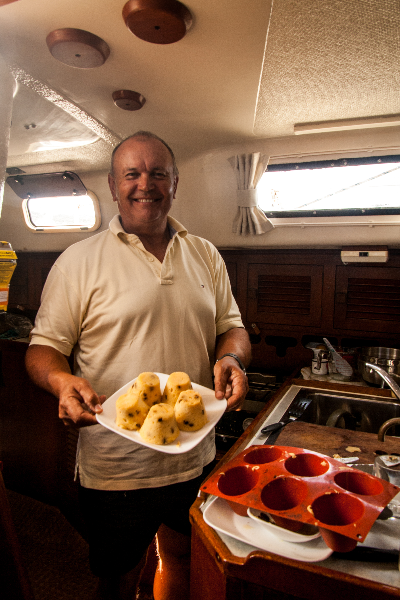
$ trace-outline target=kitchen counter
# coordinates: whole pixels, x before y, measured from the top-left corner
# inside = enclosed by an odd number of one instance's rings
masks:
[[[306,562],[284,557],[248,544],[216,530],[208,525],[203,518],[203,511],[212,498],[201,492],[190,512],[192,528],[191,600],[234,600],[248,598],[298,598],[336,600],[338,596],[351,597],[355,600],[371,598],[375,600],[400,597],[400,574],[397,555],[363,556],[363,560],[358,560],[354,552],[347,555],[334,553],[330,557],[318,562]],[[391,390],[363,387],[354,388],[350,385],[320,381],[288,380],[274,396],[219,464],[219,468],[249,446],[263,443],[263,438],[257,434],[266,422],[273,422],[281,417],[284,411],[280,406],[280,401],[292,385],[322,390],[338,391],[367,394],[384,398],[392,398]],[[399,547],[400,543],[400,524],[396,522],[392,525],[399,528]]]

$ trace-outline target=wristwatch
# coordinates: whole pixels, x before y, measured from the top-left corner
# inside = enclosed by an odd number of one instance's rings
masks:
[[[233,357],[238,363],[240,367],[246,376],[246,370],[242,362],[239,357],[235,354],[231,353],[226,353],[215,361],[215,364],[225,357],[228,356]]]

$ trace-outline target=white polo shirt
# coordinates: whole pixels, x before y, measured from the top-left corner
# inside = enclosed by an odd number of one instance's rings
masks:
[[[116,214],[108,230],[69,247],[54,264],[44,287],[41,304],[32,334],[31,344],[49,345],[68,357],[73,350],[75,364],[74,373],[87,379],[98,394],[109,396],[142,372],[151,371],[169,374],[175,371],[185,371],[193,382],[212,388],[212,372],[216,337],[234,327],[243,327],[238,307],[232,295],[229,280],[222,257],[210,242],[188,233],[182,225],[170,216],[168,220],[172,235],[163,263],[146,250],[136,235],[125,233]],[[166,485],[195,478],[215,456],[214,432],[210,433],[199,445],[187,453],[175,455],[158,452],[130,441],[98,425],[80,428],[78,460],[80,481],[83,486],[96,489],[123,490]]]

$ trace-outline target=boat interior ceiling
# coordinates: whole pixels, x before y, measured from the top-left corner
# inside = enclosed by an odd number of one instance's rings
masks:
[[[15,78],[6,166],[9,172],[42,173],[70,170],[79,173],[99,198],[105,228],[114,206],[103,211],[107,187],[95,183],[94,173],[107,171],[113,145],[136,130],[151,130],[167,141],[175,151],[182,176],[174,215],[194,232],[207,237],[210,210],[215,211],[219,228],[212,224],[209,238],[219,246],[309,245],[306,237],[298,231],[244,239],[233,236],[230,223],[235,201],[230,198],[237,185],[227,159],[234,154],[258,151],[269,156],[270,163],[292,162],[320,157],[399,153],[400,113],[400,8],[398,0],[250,0],[186,0],[183,6],[173,0],[129,0],[0,0],[0,58]],[[178,41],[148,40],[158,27],[148,19],[152,34],[136,28],[136,13],[143,9],[145,15],[149,4],[167,10],[166,27],[185,26]],[[327,129],[308,134],[304,124],[345,121],[339,131]],[[5,185],[3,209],[16,207],[16,199]],[[334,245],[338,239],[315,236],[312,243]],[[355,242],[369,239],[367,232],[359,230]],[[190,198],[187,205],[180,204],[179,193]],[[392,227],[390,243],[396,244],[398,236]],[[68,234],[61,247],[78,238]],[[44,242],[33,241],[33,248],[44,249]],[[74,39],[75,29],[87,37]],[[349,243],[348,233],[338,240]],[[379,119],[373,128],[367,120]],[[17,235],[19,250],[25,246]]]

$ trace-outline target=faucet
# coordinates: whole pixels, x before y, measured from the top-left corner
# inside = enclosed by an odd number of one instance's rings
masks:
[[[378,366],[374,364],[369,363],[365,363],[365,366],[377,372],[388,385],[398,399],[400,400],[400,388],[394,380],[385,370]]]
[[[374,364],[369,363],[365,363],[365,366],[372,369],[376,371],[388,385],[391,389],[397,398],[400,399],[400,388],[390,375],[386,371],[380,367]],[[392,427],[400,424],[400,417],[390,419],[382,424],[378,432],[378,439],[380,442],[384,442],[386,432]]]

